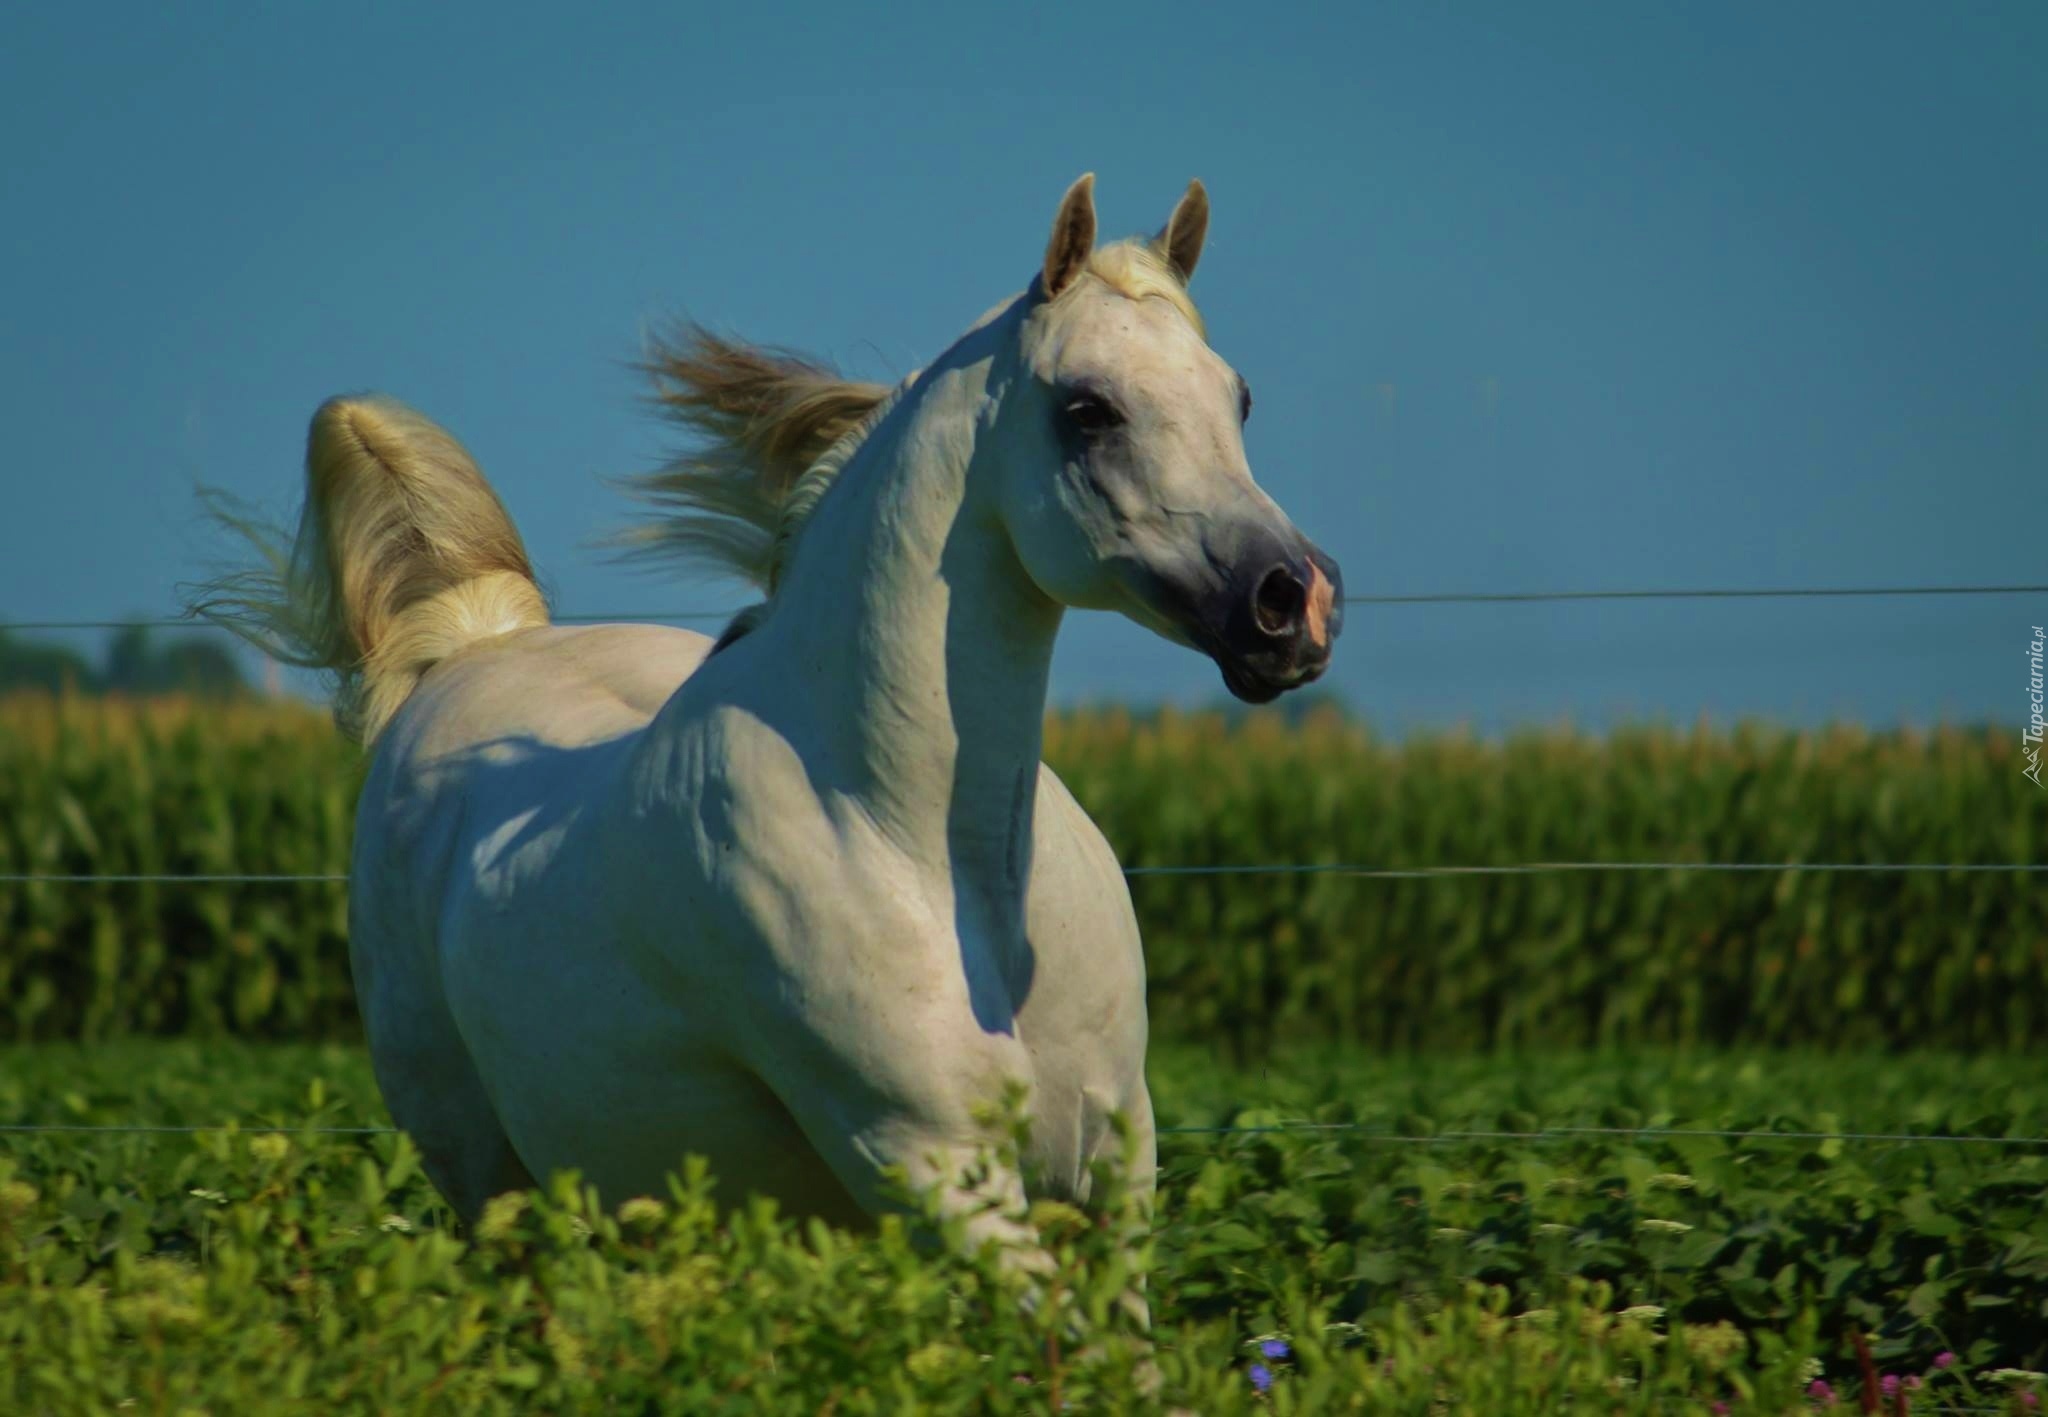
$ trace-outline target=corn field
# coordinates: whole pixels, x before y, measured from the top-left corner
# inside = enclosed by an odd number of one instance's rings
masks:
[[[1154,1031],[1257,1058],[1280,1039],[1326,1038],[1394,1050],[1693,1044],[2024,1049],[2048,1040],[2048,895],[2038,874],[1651,871],[1386,879],[1322,875],[1137,876],[1132,883],[1146,943]],[[1057,716],[1048,723],[1047,757],[1103,828],[1126,867],[1345,863],[1392,869],[1558,861],[2039,863],[2048,847],[2048,797],[2021,776],[2014,732],[1634,728],[1599,739],[1556,730],[1489,743],[1454,734],[1389,743],[1333,713],[1304,720],[1102,711]],[[344,874],[360,763],[315,710],[292,704],[72,700],[27,695],[0,701],[0,875]],[[343,883],[0,883],[0,1037],[17,1040],[184,1033],[303,1039],[354,1036]]]

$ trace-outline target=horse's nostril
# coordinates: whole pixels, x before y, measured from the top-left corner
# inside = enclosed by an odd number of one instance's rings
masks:
[[[1262,633],[1277,637],[1293,633],[1300,626],[1307,599],[1307,588],[1291,569],[1281,565],[1267,572],[1256,588],[1253,607],[1255,620]]]

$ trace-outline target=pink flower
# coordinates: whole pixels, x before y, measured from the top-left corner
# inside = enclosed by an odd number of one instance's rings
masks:
[[[1710,1410],[1714,1417],[1726,1417],[1730,1410],[1729,1405],[1724,1401],[1717,1400],[1711,1406]]]
[[[1944,1370],[1956,1363],[1957,1355],[1950,1351],[1944,1351],[1936,1355],[1933,1361],[1935,1368]]]
[[[1887,1398],[1894,1397],[1900,1389],[1902,1380],[1896,1375],[1887,1373],[1882,1376],[1880,1384],[1881,1393]]]
[[[1808,1388],[1808,1396],[1819,1406],[1831,1406],[1835,1401],[1835,1395],[1829,1384],[1820,1379],[1815,1379]]]

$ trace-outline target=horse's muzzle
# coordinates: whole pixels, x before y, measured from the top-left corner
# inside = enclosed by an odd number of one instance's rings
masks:
[[[1326,670],[1343,621],[1342,575],[1337,563],[1319,550],[1305,543],[1299,552],[1256,562],[1248,575],[1233,576],[1211,652],[1231,693],[1245,702],[1264,703],[1315,680]]]

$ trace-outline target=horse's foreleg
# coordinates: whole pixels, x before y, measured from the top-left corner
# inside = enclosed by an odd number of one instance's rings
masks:
[[[1115,1223],[1120,1217],[1110,1213],[1116,1198],[1094,1188],[1093,1167],[1105,1164],[1119,1171],[1123,1185],[1122,1200],[1135,1206],[1145,1223],[1149,1224],[1157,1187],[1157,1157],[1156,1124],[1148,1088],[1139,1082],[1132,1106],[1123,1114],[1124,1132],[1106,1124],[1097,1131],[1087,1159],[1091,1174],[1084,1178],[1082,1205],[1093,1216]],[[1147,1331],[1150,1327],[1150,1312],[1145,1295],[1146,1279],[1141,1274],[1119,1298],[1119,1305]]]
[[[1025,1217],[1029,1204],[1022,1176],[1014,1162],[1003,1159],[990,1142],[960,1140],[919,1125],[896,1123],[880,1136],[853,1137],[853,1149],[865,1158],[874,1200],[870,1210],[878,1212],[901,1204],[881,1181],[890,1170],[902,1174],[912,1195],[930,1207],[941,1226],[957,1226],[957,1242],[970,1253],[993,1242],[1005,1267],[1028,1273],[1045,1273],[1054,1266]]]

